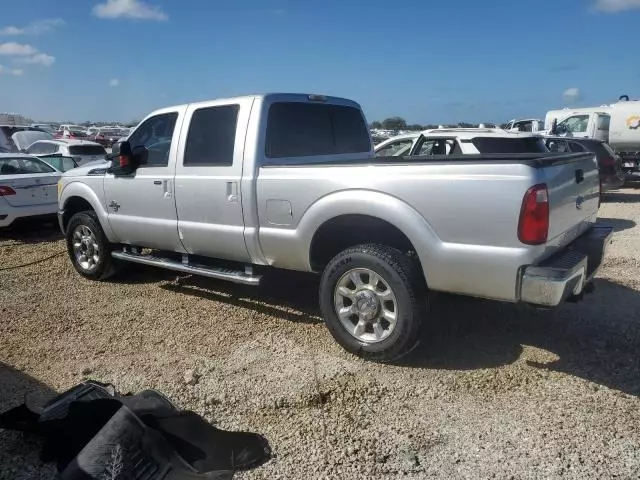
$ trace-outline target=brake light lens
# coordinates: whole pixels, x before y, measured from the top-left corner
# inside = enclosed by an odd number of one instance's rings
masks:
[[[549,202],[547,184],[538,184],[528,189],[524,196],[521,209],[518,227],[518,238],[522,243],[530,245],[538,245],[546,242],[548,237],[549,223]]]
[[[14,189],[8,186],[1,186],[0,184],[0,196],[5,196],[16,195],[16,193]]]

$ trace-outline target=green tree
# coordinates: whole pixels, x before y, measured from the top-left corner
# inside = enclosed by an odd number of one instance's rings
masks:
[[[407,124],[405,120],[400,117],[392,117],[384,120],[382,123],[383,128],[390,130],[399,130],[407,128]]]
[[[379,121],[373,121],[370,126],[370,128],[375,129],[381,129],[382,127],[382,123]]]

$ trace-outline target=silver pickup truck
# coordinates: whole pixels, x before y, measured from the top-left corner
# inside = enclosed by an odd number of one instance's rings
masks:
[[[358,104],[345,99],[303,94],[271,94],[202,102],[157,110],[144,119],[125,141],[115,146],[112,162],[85,166],[66,172],[59,183],[59,221],[66,238],[71,261],[81,276],[104,280],[126,261],[257,286],[265,270],[270,267],[320,273],[319,303],[329,331],[346,350],[381,362],[396,359],[417,345],[422,325],[429,321],[429,293],[439,291],[551,307],[591,291],[590,280],[600,265],[612,229],[595,226],[599,203],[599,178],[593,154],[524,154],[375,157],[366,121]]]

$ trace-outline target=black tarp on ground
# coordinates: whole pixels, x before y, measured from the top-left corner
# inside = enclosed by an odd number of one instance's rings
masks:
[[[146,390],[135,395],[118,395],[112,386],[92,381],[86,381],[57,396],[40,408],[25,404],[0,414],[0,428],[22,431],[43,437],[42,459],[47,462],[56,461],[61,480],[111,479],[116,480],[186,480],[197,479],[224,480],[232,478],[234,471],[251,469],[261,465],[271,458],[271,450],[265,438],[259,434],[225,431],[215,428],[198,415],[188,411],[180,411],[162,394],[154,390]]]

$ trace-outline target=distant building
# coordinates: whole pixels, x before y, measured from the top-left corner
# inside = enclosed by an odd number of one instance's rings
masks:
[[[20,114],[14,113],[0,113],[0,124],[5,125],[28,125],[34,122],[32,120]]]

